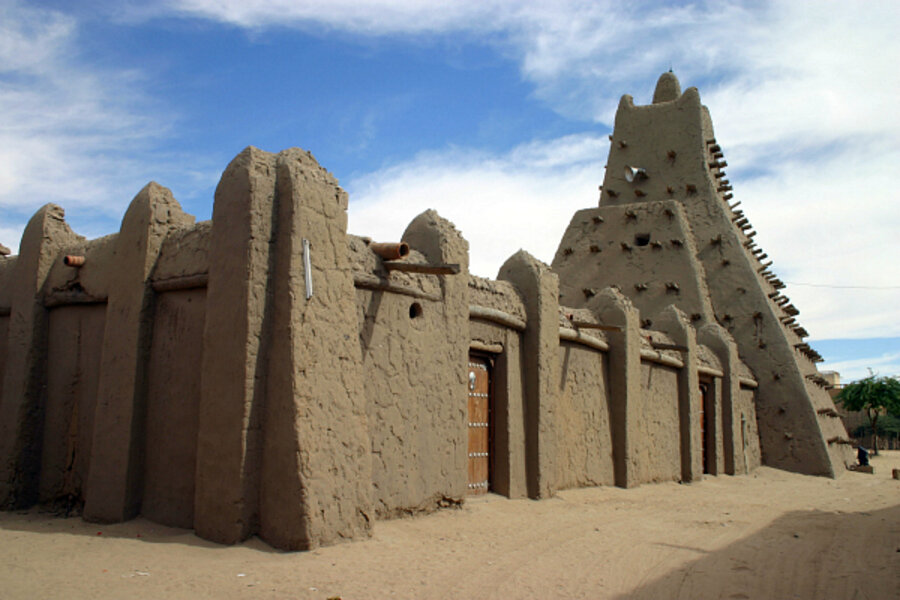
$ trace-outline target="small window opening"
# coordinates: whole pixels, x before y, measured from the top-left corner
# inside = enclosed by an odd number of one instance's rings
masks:
[[[640,233],[635,235],[634,241],[636,246],[645,246],[649,244],[651,236],[649,233]]]
[[[419,317],[423,315],[423,310],[421,304],[417,302],[415,302],[410,305],[409,312],[409,318],[414,319]]]

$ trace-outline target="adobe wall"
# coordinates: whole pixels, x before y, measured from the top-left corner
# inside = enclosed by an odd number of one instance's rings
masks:
[[[681,460],[677,374],[676,370],[665,366],[653,364],[645,361],[641,365],[641,385],[643,392],[641,402],[636,411],[639,416],[636,434],[639,441],[635,446],[636,482],[643,483],[665,481],[678,481],[681,477]]]
[[[151,285],[156,292],[152,336],[148,362],[145,457],[141,515],[166,525],[193,528],[202,363],[203,353],[203,337],[206,315],[206,288],[209,266],[209,249],[212,221],[204,221],[171,233],[162,244],[151,278]]]
[[[0,256],[0,401],[2,403],[4,374],[7,362],[7,347],[9,343],[8,332],[9,334],[9,323],[11,300],[11,290],[13,286],[12,277],[13,268],[16,261],[16,257]]]
[[[161,293],[156,298],[152,342],[149,360],[143,494],[141,512],[147,518],[166,525],[189,528],[193,525],[198,423],[206,300],[205,287]]]
[[[762,465],[760,448],[758,424],[756,416],[756,394],[755,389],[741,385],[740,393],[736,408],[737,418],[736,423],[739,428],[742,453],[739,459],[739,473],[747,473]]]
[[[189,289],[195,286],[205,288],[209,269],[209,256],[213,221],[202,221],[192,226],[174,231],[168,235],[161,247],[152,275],[152,281],[155,290],[164,292],[170,289]]]
[[[19,254],[9,268],[7,306],[1,307],[9,313],[6,358],[0,402],[0,506],[10,509],[30,506],[38,501],[44,421],[44,401],[46,385],[48,312],[40,300],[40,293],[61,248],[80,240],[64,222],[62,208],[49,204],[40,209],[29,221],[24,231]]]
[[[362,355],[367,401],[366,407],[372,456],[372,484],[375,515],[381,518],[430,510],[442,505],[461,502],[466,494],[465,467],[466,456],[465,385],[461,377],[468,345],[464,336],[446,334],[452,330],[465,332],[469,307],[458,298],[446,297],[442,277],[465,278],[466,274],[443,276],[396,273],[389,276],[392,285],[417,290],[416,296],[357,287],[356,295],[359,329],[358,342]],[[350,252],[364,257],[354,259],[359,275],[382,279],[388,276],[379,259],[360,238],[351,239]],[[427,264],[428,260],[421,252],[413,251],[406,262]],[[459,237],[447,222],[435,220],[435,227],[446,228],[449,235]]]
[[[106,305],[101,304],[57,306],[49,311],[49,323],[47,361],[48,365],[39,492],[39,501],[48,504],[60,504],[67,510],[80,508],[89,471],[93,436],[93,427],[102,352]]]
[[[96,521],[117,521],[141,513],[163,523],[192,527],[211,540],[234,541],[258,531],[277,546],[294,549],[366,534],[369,528],[369,446],[360,370],[354,381],[350,365],[361,366],[357,324],[347,317],[356,305],[346,239],[346,196],[308,154],[294,151],[272,156],[249,148],[230,165],[219,187],[213,221],[194,225],[165,188],[151,183],[132,200],[119,233],[88,241],[69,230],[58,207],[46,206],[33,217],[23,237],[21,256],[0,259],[0,372],[3,380],[0,398],[0,501],[8,507],[60,502]],[[309,303],[296,302],[295,290],[303,285],[304,265],[296,262],[299,240],[311,240],[314,295]],[[242,373],[249,375],[249,393],[242,402],[230,402]],[[325,463],[335,463],[338,475],[323,482],[314,474],[331,471]],[[222,426],[233,407],[240,409],[234,427]],[[208,502],[211,482],[215,499],[227,501],[220,511]],[[82,266],[64,265],[65,254],[84,258]],[[230,351],[234,339],[252,354]],[[249,315],[254,326],[242,330],[239,323]],[[239,369],[222,359],[241,360]],[[320,401],[327,411],[316,417]],[[292,444],[297,453],[282,453]],[[257,254],[246,252],[248,241]]]
[[[584,307],[591,296],[604,287],[615,286],[628,296],[646,319],[674,303],[698,324],[714,318],[703,270],[696,257],[697,250],[681,205],[672,199],[649,203],[632,203],[579,210],[572,218],[564,234],[552,263],[553,270],[559,274],[561,302],[574,307]]]
[[[112,234],[92,240],[85,240],[79,237],[76,243],[68,244],[59,250],[59,255],[50,268],[41,293],[44,297],[43,303],[49,307],[82,304],[107,303],[111,287],[116,284],[112,272],[116,266],[116,248],[118,241],[118,234]],[[67,255],[83,256],[85,260],[83,267],[67,266],[62,258]]]
[[[39,482],[39,502],[53,504],[67,511],[79,511],[83,505],[93,452],[95,415],[104,345],[108,294],[112,284],[110,274],[115,264],[116,234],[92,240],[76,238],[59,250],[60,255],[75,255],[87,257],[82,268],[68,267],[60,257],[51,265],[41,292],[48,317],[46,368],[46,393],[43,410],[43,441]]]
[[[558,353],[560,375],[558,401],[557,458],[558,471],[555,487],[559,489],[603,485],[614,485],[614,466],[612,450],[612,431],[609,413],[608,362],[604,352],[575,342],[561,341]]]
[[[4,373],[7,360],[6,354],[8,342],[9,322],[9,315],[0,315],[0,397],[2,397]]]
[[[255,534],[279,549],[298,550],[369,535],[374,519],[431,510],[464,501],[467,494],[467,363],[470,352],[488,359],[494,397],[490,489],[509,497],[545,498],[564,488],[591,485],[633,486],[652,481],[700,479],[697,377],[702,367],[717,381],[718,473],[758,465],[753,391],[752,375],[743,369],[730,336],[672,307],[671,296],[682,298],[707,319],[706,293],[681,206],[672,203],[634,209],[637,221],[616,206],[606,213],[624,221],[606,238],[606,256],[625,251],[620,244],[650,222],[671,247],[658,248],[652,236],[618,273],[596,264],[592,277],[612,277],[587,293],[561,284],[556,271],[521,250],[507,260],[495,281],[468,275],[468,243],[452,225],[431,210],[415,217],[402,236],[413,250],[403,262],[382,259],[368,240],[346,233],[347,195],[310,154],[294,149],[274,155],[249,147],[228,165],[217,188],[212,220],[196,224],[164,187],[151,183],[132,200],[119,233],[89,241],[69,230],[58,207],[46,206],[28,224],[20,256],[0,259],[0,434],[0,499],[7,508],[60,501],[98,522],[120,521],[141,514],[157,522],[194,529],[201,538],[230,544]],[[642,307],[618,290],[660,250],[685,274],[677,290],[648,289]],[[577,243],[592,241],[596,212],[591,212]],[[583,304],[560,306],[560,291],[572,288]],[[65,254],[85,257],[83,266],[64,265]],[[734,440],[749,435],[746,453],[733,450]]]

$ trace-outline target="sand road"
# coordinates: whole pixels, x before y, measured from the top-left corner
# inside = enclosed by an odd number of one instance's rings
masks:
[[[34,511],[0,514],[0,599],[67,598],[275,598],[279,599],[448,598],[545,598],[900,599],[900,481],[891,479],[891,469],[900,467],[900,450],[874,458],[875,476],[848,472],[835,480],[797,475],[765,468],[743,477],[715,476],[690,485],[666,483],[632,489],[598,488],[565,491],[546,501],[510,500],[490,495],[432,515],[376,523],[373,538],[302,553],[280,553],[256,539],[231,548],[203,541],[187,531],[160,526],[142,519],[105,527]]]

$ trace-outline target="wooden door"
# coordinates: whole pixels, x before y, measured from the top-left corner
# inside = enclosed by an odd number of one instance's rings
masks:
[[[489,490],[491,430],[490,364],[488,359],[475,355],[470,355],[468,365],[468,490],[470,494],[484,494]]]
[[[701,457],[703,468],[703,473],[707,474],[711,472],[709,465],[709,461],[711,457],[710,439],[710,429],[707,425],[707,409],[710,399],[711,394],[712,382],[701,379],[699,386],[700,390],[699,399],[699,426],[701,437]]]

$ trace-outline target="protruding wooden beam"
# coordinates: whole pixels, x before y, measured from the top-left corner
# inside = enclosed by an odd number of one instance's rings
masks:
[[[653,340],[650,340],[651,347],[657,350],[666,350],[687,351],[687,347],[680,345],[667,343],[657,342]]]
[[[573,326],[579,329],[595,329],[605,331],[621,331],[621,327],[583,321],[579,321],[571,320]]]
[[[354,284],[356,288],[366,289],[376,291],[381,291],[409,296],[411,297],[434,301],[441,301],[441,295],[424,292],[408,286],[398,284],[394,284],[372,275],[356,274],[354,277]]]
[[[447,275],[458,274],[461,266],[457,263],[449,264],[441,264],[435,265],[394,261],[386,261],[382,264],[390,271],[394,271],[429,274],[436,275]]]

